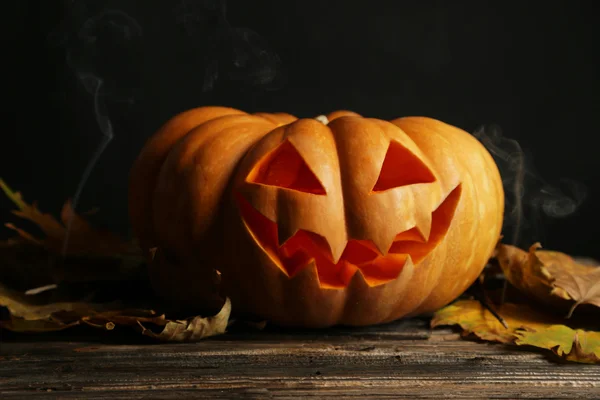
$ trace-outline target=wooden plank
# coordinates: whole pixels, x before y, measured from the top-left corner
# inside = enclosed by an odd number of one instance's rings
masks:
[[[0,398],[10,399],[28,396],[36,398],[105,398],[118,399],[159,398],[163,399],[199,397],[215,399],[235,398],[240,399],[335,397],[340,399],[353,398],[534,398],[553,399],[600,398],[600,365],[558,364],[542,353],[522,350],[495,344],[479,343],[459,339],[458,334],[448,329],[429,331],[426,320],[415,319],[385,326],[354,330],[341,328],[321,331],[270,330],[256,333],[234,333],[192,344],[159,344],[141,339],[133,334],[120,336],[115,332],[74,337],[67,334],[48,336],[42,341],[37,336],[5,335],[0,350]]]

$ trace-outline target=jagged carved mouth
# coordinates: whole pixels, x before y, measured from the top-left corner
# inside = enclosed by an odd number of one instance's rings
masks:
[[[303,230],[299,230],[281,246],[278,239],[278,225],[260,213],[239,193],[236,197],[240,212],[246,228],[256,243],[284,273],[292,277],[314,260],[321,287],[328,288],[345,288],[359,269],[370,286],[380,285],[394,279],[399,275],[408,259],[417,264],[431,252],[442,240],[449,228],[461,194],[461,185],[457,185],[433,212],[431,230],[428,240],[423,239],[422,235],[414,228],[398,233],[387,255],[383,255],[370,240],[349,240],[338,262],[334,263],[330,247],[325,238],[313,232]]]

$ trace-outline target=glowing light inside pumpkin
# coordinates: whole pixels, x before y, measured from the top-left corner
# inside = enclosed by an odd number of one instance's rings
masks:
[[[293,190],[320,195],[325,195],[326,193],[322,185],[295,148],[289,141],[285,141],[282,145],[265,157],[262,161],[247,177],[247,181],[260,184],[280,187]]]
[[[434,183],[436,179],[434,175],[425,164],[425,163],[405,147],[396,141],[391,141],[388,148],[380,173],[379,177],[372,190],[374,192],[379,192],[398,187],[421,183]]]
[[[326,190],[295,148],[289,141],[285,141],[278,147],[264,158],[250,173],[247,178],[248,182],[284,188],[313,194],[326,195]],[[427,165],[409,150],[396,141],[391,141],[388,148],[378,179],[371,192],[379,192],[395,188],[414,184],[435,182],[436,178]]]
[[[409,256],[416,265],[433,250],[443,238],[450,226],[460,197],[461,187],[459,184],[446,198],[432,214],[432,224],[429,240],[425,240],[416,228],[401,232],[397,235],[387,255],[382,255],[370,240],[349,240],[339,261],[334,263],[330,248],[325,238],[315,233],[303,230],[299,230],[281,246],[278,240],[277,224],[260,213],[240,194],[236,196],[242,218],[249,232],[256,242],[281,270],[291,277],[314,260],[321,286],[325,288],[335,288],[346,287],[359,268],[369,286],[374,286],[385,283],[396,278],[402,270]]]

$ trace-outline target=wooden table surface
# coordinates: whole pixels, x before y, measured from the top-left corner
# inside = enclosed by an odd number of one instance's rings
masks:
[[[17,335],[2,331],[0,355],[0,399],[36,398],[131,399],[145,398],[170,399],[205,398],[212,399],[329,398],[411,398],[529,398],[552,399],[600,398],[600,365],[557,363],[546,353],[460,339],[458,333],[450,329],[429,330],[426,319],[413,319],[382,326],[363,329],[333,329],[322,331],[297,331],[270,329],[262,331],[233,332],[196,343],[164,344],[142,338],[135,332],[70,331],[49,335]]]

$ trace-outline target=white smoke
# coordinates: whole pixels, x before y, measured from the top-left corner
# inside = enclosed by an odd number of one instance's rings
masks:
[[[553,184],[545,181],[540,174],[535,172],[534,168],[530,165],[524,151],[516,140],[505,137],[498,126],[493,125],[477,129],[474,134],[484,145],[493,156],[501,172],[506,198],[505,222],[504,227],[506,240],[516,245],[528,246],[535,241],[543,241],[542,216],[553,218],[564,218],[573,214],[582,204],[587,196],[587,189],[582,183],[569,179],[564,179]]]
[[[119,70],[135,70],[132,65],[123,65],[134,59],[130,56],[136,53],[142,34],[142,28],[135,19],[123,11],[113,9],[103,10],[89,17],[88,2],[73,2],[66,19],[70,23],[62,31],[54,32],[51,38],[65,49],[65,56],[67,64],[72,70],[81,86],[93,98],[93,110],[97,125],[96,130],[100,132],[100,140],[85,166],[72,198],[73,211],[77,208],[85,186],[100,158],[114,138],[114,128],[108,114],[106,100],[124,101],[130,104],[134,102],[135,96],[134,91],[128,90],[129,78],[120,74]],[[67,222],[66,236],[63,245],[63,256],[67,252],[73,219],[73,213]]]

